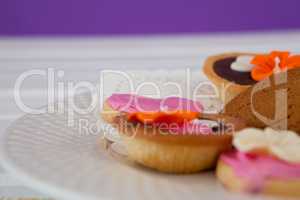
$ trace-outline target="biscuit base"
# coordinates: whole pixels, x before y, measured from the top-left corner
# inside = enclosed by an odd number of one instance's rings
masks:
[[[162,172],[173,173],[192,173],[197,172],[203,170],[210,169],[215,167],[218,156],[222,150],[222,148],[217,146],[210,145],[206,146],[192,146],[173,144],[168,144],[156,142],[150,140],[146,140],[141,138],[133,138],[126,136],[122,135],[127,149],[129,159],[130,159],[142,165]]]
[[[261,188],[261,193],[269,195],[287,196],[294,197],[300,197],[300,181],[299,179],[291,180],[281,180],[272,178],[268,178],[264,183],[263,188]],[[247,192],[248,190],[248,184],[247,180],[244,179],[235,175],[234,170],[231,166],[220,160],[219,159],[217,166],[216,175],[217,177],[224,186],[230,190],[238,192]]]

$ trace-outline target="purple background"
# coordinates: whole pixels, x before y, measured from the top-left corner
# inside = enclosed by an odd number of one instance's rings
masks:
[[[0,0],[0,35],[8,36],[21,35],[97,35],[120,34],[144,34],[177,33],[188,33],[230,31],[263,30],[293,29],[300,28],[300,18],[299,14],[300,4],[300,0],[187,0],[79,0]]]

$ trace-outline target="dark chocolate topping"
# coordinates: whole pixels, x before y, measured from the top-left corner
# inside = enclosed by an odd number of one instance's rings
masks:
[[[251,78],[251,73],[249,72],[239,72],[231,69],[231,63],[235,62],[236,58],[237,57],[229,57],[227,58],[226,58],[216,61],[213,66],[213,69],[217,75],[229,81],[233,82],[237,84],[244,85],[251,85],[256,83],[256,81],[255,80]]]

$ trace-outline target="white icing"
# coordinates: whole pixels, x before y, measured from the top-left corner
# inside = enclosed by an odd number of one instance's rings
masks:
[[[250,72],[254,66],[254,65],[251,64],[251,60],[253,59],[253,56],[244,55],[242,56],[238,56],[235,62],[232,63],[231,66],[230,66],[232,70],[240,72]]]
[[[252,59],[253,59],[253,56],[244,55],[242,56],[238,56],[236,60],[236,62],[247,64],[250,64]]]

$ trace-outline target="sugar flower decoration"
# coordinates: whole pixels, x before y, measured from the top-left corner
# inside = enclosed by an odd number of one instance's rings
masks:
[[[300,137],[294,132],[285,130],[279,131],[274,130],[270,128],[266,128],[265,130],[253,128],[247,128],[239,132],[234,135],[233,144],[236,149],[242,152],[258,154],[265,154],[276,157],[282,160],[293,163],[300,163]]]
[[[290,52],[286,51],[273,51],[269,54],[263,54],[257,55],[253,58],[251,62],[254,66],[251,72],[251,76],[254,80],[259,81],[264,79],[268,77],[274,73],[277,73],[285,71],[292,68],[299,67],[300,67],[300,55],[290,55]]]

